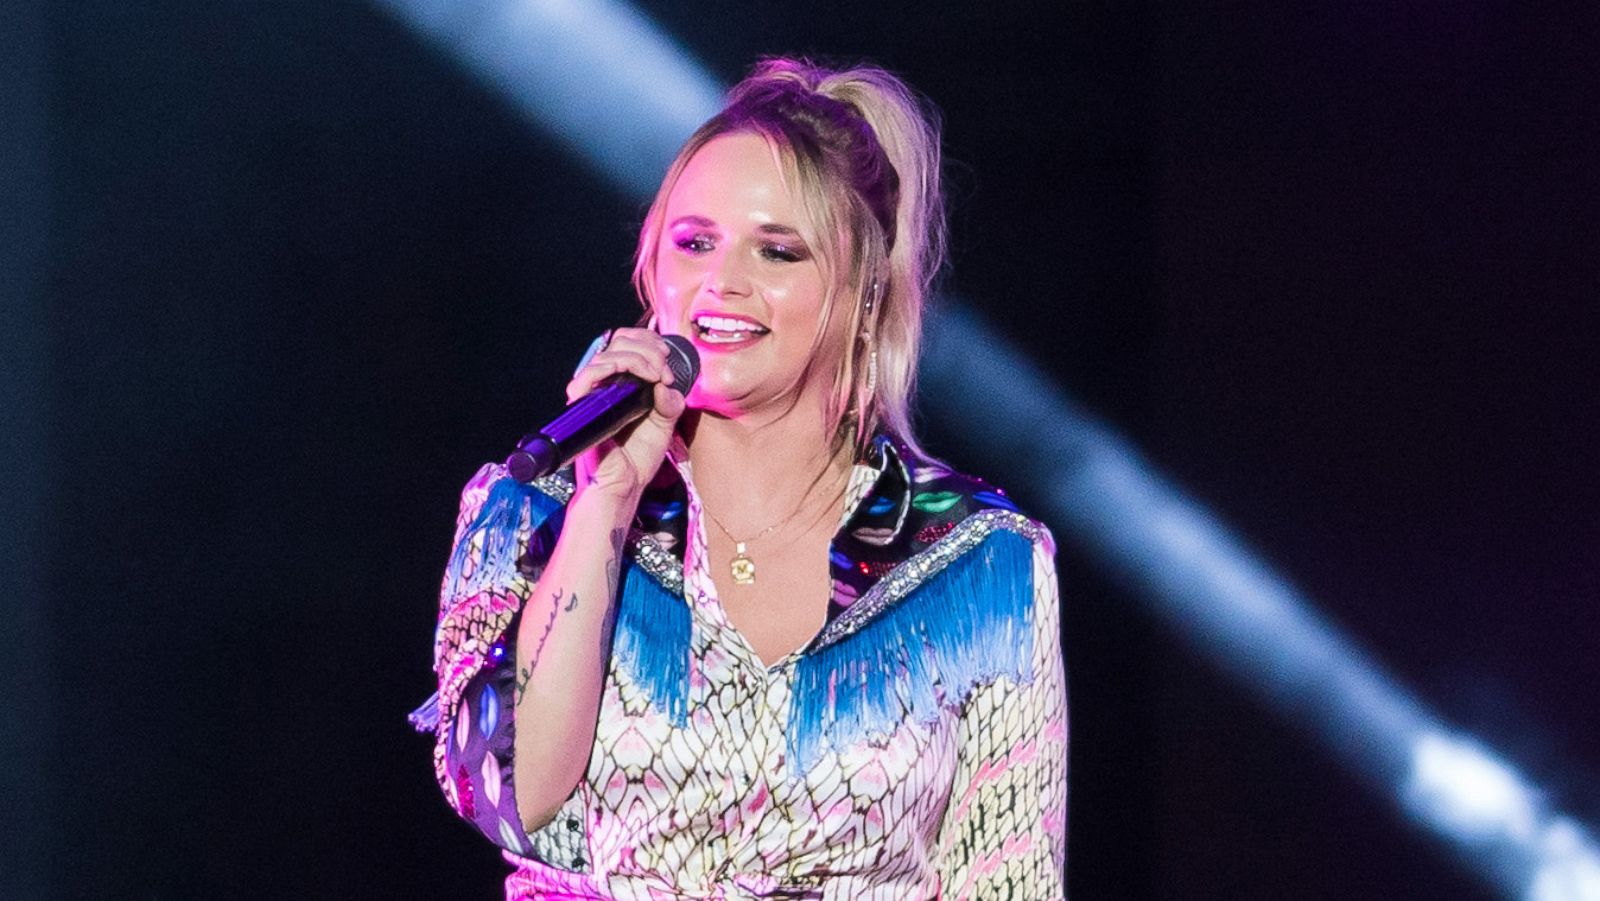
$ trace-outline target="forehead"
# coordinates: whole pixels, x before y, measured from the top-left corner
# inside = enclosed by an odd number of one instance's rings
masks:
[[[763,136],[747,133],[733,133],[716,137],[697,150],[686,165],[673,187],[667,203],[668,222],[682,216],[703,216],[729,227],[745,224],[757,225],[777,223],[805,230],[803,209],[777,149]]]

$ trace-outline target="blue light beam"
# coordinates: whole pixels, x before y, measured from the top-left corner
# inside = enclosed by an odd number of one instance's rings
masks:
[[[1049,515],[1102,565],[1123,579],[1176,632],[1282,715],[1309,728],[1348,766],[1396,798],[1408,817],[1454,846],[1473,869],[1515,901],[1600,901],[1600,850],[1586,828],[1553,808],[1527,779],[1494,753],[1448,728],[1208,512],[1150,466],[1127,440],[1083,409],[967,307],[951,299],[930,322],[920,378],[944,424],[971,440],[974,450],[1023,479]],[[555,135],[619,191],[648,198],[683,139],[718,107],[719,87],[684,51],[629,5],[607,0],[373,0],[453,56],[541,128]],[[1036,468],[1018,467],[1018,461],[1041,461]]]
[[[1448,728],[1369,656],[1322,617],[1308,600],[1255,555],[1214,516],[1155,471],[1127,440],[1079,406],[975,313],[953,303],[930,326],[921,374],[932,408],[994,460],[1007,462],[1077,543],[1149,604],[1174,632],[1288,719],[1312,731],[1348,767],[1397,799],[1408,817],[1452,844],[1469,866],[1510,898],[1525,901],[1600,901],[1600,850],[1582,825],[1553,809],[1525,777],[1492,752]],[[1051,464],[1017,469],[1014,462],[1034,460]]]
[[[614,0],[373,0],[378,5],[448,54],[521,112],[526,119],[558,139],[597,174],[632,196],[650,197],[683,140],[719,106],[722,88],[684,49],[667,39],[638,9]]]

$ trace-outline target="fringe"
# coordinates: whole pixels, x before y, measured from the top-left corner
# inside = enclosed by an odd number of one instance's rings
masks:
[[[803,657],[798,662],[787,734],[789,756],[799,773],[808,772],[826,751],[840,751],[863,741],[885,741],[897,726],[909,719],[924,723],[935,722],[944,706],[963,704],[974,690],[1004,675],[1022,683],[1032,679],[1033,548],[1028,538],[1004,529],[995,531],[977,547],[954,560],[900,602],[884,611],[853,635]]]
[[[482,506],[453,549],[446,571],[444,583],[446,603],[453,603],[507,586],[517,577],[519,559],[523,552],[522,536],[530,537],[548,518],[562,509],[562,502],[532,486],[523,484],[510,477],[502,477],[492,483]],[[438,691],[408,716],[408,721],[419,732],[436,732],[441,722]],[[438,628],[442,630],[452,611],[445,610]],[[469,563],[477,564],[469,572]]]
[[[561,502],[531,486],[503,476],[493,483],[481,508],[455,548],[446,571],[446,583],[450,595],[457,598],[466,597],[509,584],[516,577],[518,561],[522,553],[519,535],[530,535],[550,517],[563,509]],[[478,549],[477,566],[467,577],[463,576],[474,548]]]
[[[613,659],[620,663],[657,709],[664,711],[676,726],[684,726],[687,722],[690,651],[691,613],[684,599],[665,588],[630,559],[625,569],[617,623],[613,639]]]
[[[436,732],[440,720],[439,695],[436,691],[420,706],[408,715],[407,720],[418,733],[431,733]]]
[[[613,653],[657,708],[667,712],[677,726],[687,723],[689,664],[690,612],[684,600],[659,584],[630,559],[625,567]],[[453,552],[444,577],[450,597],[465,598],[502,587],[519,577],[518,565],[526,544],[551,517],[564,514],[562,500],[507,476],[492,483],[485,501]],[[438,726],[437,698],[430,714],[427,703],[412,715],[412,723],[421,730],[423,721]]]

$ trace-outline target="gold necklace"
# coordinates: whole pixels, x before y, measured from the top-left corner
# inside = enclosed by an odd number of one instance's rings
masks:
[[[790,514],[779,521],[767,527],[748,539],[740,540],[706,507],[702,504],[701,508],[725,536],[735,544],[735,554],[730,563],[730,574],[736,584],[743,585],[755,584],[756,564],[748,551],[748,545],[790,522],[803,508],[812,489],[808,488]]]
[[[755,583],[756,565],[746,549],[748,544],[765,536],[793,519],[803,505],[803,497],[802,504],[782,520],[769,526],[747,540],[740,540],[731,533],[709,509],[701,507],[728,539],[734,542],[736,552],[730,563],[730,574],[736,584],[746,585]]]

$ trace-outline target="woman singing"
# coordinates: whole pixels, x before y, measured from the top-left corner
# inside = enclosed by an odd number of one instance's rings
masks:
[[[801,61],[764,61],[688,141],[668,171],[641,230],[634,279],[651,327],[616,329],[566,386],[573,399],[620,372],[655,383],[653,412],[561,473],[524,485],[488,464],[466,486],[444,588],[437,644],[436,771],[450,805],[506,852],[508,898],[1050,899],[1063,897],[1067,723],[1052,538],[996,489],[925,457],[911,430],[910,409],[923,306],[943,250],[936,118],[896,77],[874,67],[832,72]],[[663,334],[689,337],[704,369],[686,396],[673,389]]]

